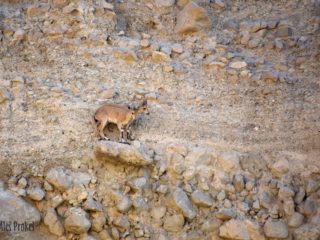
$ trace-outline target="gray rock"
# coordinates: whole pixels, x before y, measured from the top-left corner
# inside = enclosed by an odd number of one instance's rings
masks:
[[[315,181],[315,180],[310,178],[310,180],[309,178],[307,182],[306,191],[307,195],[311,195],[309,194],[315,192],[320,188],[320,181]]]
[[[305,196],[305,189],[302,187],[300,187],[298,193],[296,193],[296,195],[294,197],[294,201],[296,204],[300,204],[303,200]]]
[[[178,188],[175,188],[172,194],[173,200],[176,206],[180,209],[182,213],[187,219],[191,220],[196,217],[197,213],[197,211],[193,208],[192,204],[189,199],[187,195],[182,189],[177,187]]]
[[[191,199],[193,202],[195,204],[202,207],[211,207],[213,205],[213,201],[211,197],[207,194],[198,190],[197,190],[193,192],[191,196]]]
[[[282,239],[283,238],[287,238],[289,234],[287,224],[283,222],[278,220],[274,220],[270,218],[269,218],[264,225],[264,231],[266,236],[272,238],[278,238]]]
[[[212,24],[209,17],[208,16],[205,9],[199,6],[193,2],[189,2],[178,14],[177,18],[177,22],[174,31],[179,34],[186,34],[191,33],[210,28]]]
[[[148,183],[148,182],[147,178],[143,177],[139,177],[139,178],[132,179],[132,180],[128,182],[128,184],[131,188],[132,189],[136,192],[140,192],[145,188],[147,187]]]
[[[171,232],[177,232],[181,230],[182,229],[185,222],[183,215],[179,214],[175,214],[177,215],[168,216],[165,218],[163,227],[166,231]]]
[[[317,208],[316,205],[317,207],[317,205],[315,200],[310,198],[309,196],[307,199],[300,204],[299,204],[297,208],[299,212],[303,214],[309,216],[307,215],[311,215],[316,212]]]
[[[45,194],[45,192],[39,187],[35,187],[27,189],[27,194],[31,199],[36,201],[40,201],[44,198]]]
[[[172,47],[169,45],[164,45],[160,47],[160,51],[167,54],[167,55],[171,55],[172,51]]]
[[[103,211],[103,207],[101,203],[96,201],[91,197],[90,197],[83,203],[83,207],[85,210],[92,211]]]
[[[20,178],[17,184],[17,187],[23,189],[27,186],[28,182],[27,181],[23,176],[22,178]]]
[[[127,217],[126,216],[122,216],[117,218],[113,221],[113,225],[117,227],[121,232],[123,232],[130,229],[130,223]]]
[[[269,192],[265,191],[262,191],[258,196],[259,201],[260,205],[261,206],[267,209],[270,209],[271,207],[271,202],[272,200]]]
[[[320,238],[320,228],[315,226],[311,224],[305,224],[294,230],[293,235],[294,239],[308,240],[319,240]]]
[[[99,141],[95,146],[94,150],[96,158],[103,161],[109,161],[117,163],[121,163],[136,166],[142,166],[149,165],[152,163],[152,159],[149,158],[141,149],[139,150],[137,149],[133,146],[125,144],[109,141]]]
[[[65,169],[62,167],[57,167],[50,170],[49,171],[46,176],[46,180],[60,191],[65,191],[70,188],[72,187],[72,177],[68,174],[67,174]]]
[[[13,222],[15,221],[19,223],[23,223],[25,222],[29,224],[35,224],[39,223],[41,218],[40,214],[36,208],[35,208],[27,202],[22,199],[11,192],[6,190],[0,189],[0,211],[1,219],[6,221],[9,222],[9,221]]]
[[[244,183],[244,179],[242,175],[241,174],[237,174],[234,176],[233,183],[234,187],[237,192],[241,192],[244,188],[245,184]]]
[[[80,208],[76,207],[71,207],[73,208],[68,209],[67,216],[64,223],[64,226],[67,231],[78,234],[86,233],[90,228],[91,227],[91,223],[86,212]]]
[[[219,210],[216,214],[215,212],[215,217],[218,219],[225,221],[225,220],[229,220],[236,217],[237,216],[236,211],[232,208],[227,208]]]
[[[291,227],[296,228],[302,225],[302,224],[304,220],[304,216],[301,214],[297,212],[294,212],[291,216],[288,221],[288,226]]]
[[[73,185],[81,185],[88,186],[91,180],[91,178],[90,174],[81,172],[72,172],[71,174],[73,181]]]
[[[285,46],[282,40],[278,39],[276,39],[275,41],[275,45],[274,43],[276,49],[280,50],[284,49]]]
[[[263,26],[261,25],[261,21],[257,20],[259,21],[245,21],[240,23],[240,30],[243,31],[247,31],[251,33],[257,32],[258,30],[262,29]]]
[[[267,28],[270,29],[274,29],[278,26],[279,22],[279,20],[269,20],[267,23]]]
[[[133,206],[135,209],[142,210],[147,210],[149,209],[149,205],[148,204],[143,197],[139,196],[138,197],[134,197],[133,200]]]
[[[292,28],[291,28],[287,26],[285,26],[278,28],[276,31],[275,36],[278,37],[288,37],[293,35],[293,31]]]
[[[64,228],[58,217],[56,212],[54,208],[49,208],[51,209],[48,209],[44,217],[44,224],[49,227],[49,232],[57,236],[62,236],[64,232]]]
[[[253,202],[253,206],[252,206],[254,210],[258,211],[259,209],[260,211],[260,204],[259,200],[257,200]]]
[[[175,4],[175,0],[155,0],[156,5],[160,7],[171,7]]]
[[[256,37],[253,38],[248,41],[248,47],[251,48],[255,48],[259,47],[259,46],[261,42],[262,41],[258,38],[254,38]]]
[[[287,187],[280,187],[278,194],[278,196],[279,198],[284,200],[285,199],[292,198],[295,194],[295,193],[291,188]]]
[[[124,213],[129,211],[133,204],[131,199],[126,195],[120,192],[115,191],[110,194],[112,194],[112,198],[115,200],[116,204],[116,206],[119,211]]]

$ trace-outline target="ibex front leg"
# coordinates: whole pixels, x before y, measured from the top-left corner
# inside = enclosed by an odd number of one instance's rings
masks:
[[[118,140],[122,143],[126,143],[127,142],[124,138],[125,127],[120,124],[117,124],[117,126],[119,130],[120,134],[120,139]]]

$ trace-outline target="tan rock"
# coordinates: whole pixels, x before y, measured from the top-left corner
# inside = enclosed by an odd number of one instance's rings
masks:
[[[289,171],[290,167],[288,160],[284,159],[282,160],[280,160],[276,162],[271,166],[271,170],[272,174],[276,177],[280,177],[284,174],[285,174]]]
[[[265,240],[266,238],[261,227],[258,223],[251,220],[245,220],[245,223],[249,234],[251,239],[254,240]]]
[[[222,169],[226,172],[230,172],[235,170],[239,168],[240,166],[239,162],[240,156],[239,158],[239,153],[234,151],[230,151],[232,152],[225,152],[221,153],[218,157],[218,162]]]
[[[156,63],[166,62],[170,60],[170,56],[167,54],[163,52],[157,51],[153,51],[155,52],[152,52],[151,60]]]
[[[62,236],[64,232],[64,228],[60,221],[59,220],[56,212],[54,208],[49,208],[51,209],[48,209],[44,217],[44,224],[49,227],[49,232],[57,236]]]
[[[171,216],[167,216],[164,221],[164,225],[163,226],[166,231],[173,232],[177,232],[181,230],[185,222],[183,215],[179,214],[178,214]]]
[[[114,57],[122,60],[126,62],[127,63],[134,63],[138,61],[138,58],[136,54],[133,50],[121,49],[115,49],[113,53]]]
[[[235,69],[239,69],[243,68],[247,66],[247,63],[243,61],[236,61],[231,63],[230,62],[230,67]]]
[[[143,39],[142,41],[141,39],[140,45],[144,48],[151,46],[150,45],[150,41],[147,39]]]
[[[119,163],[120,162],[124,164],[127,164],[135,166],[143,166],[148,165],[152,163],[152,159],[151,159],[141,150],[136,149],[134,146],[108,141],[99,141],[101,142],[97,143],[94,149],[95,154],[96,158],[100,160]]]
[[[190,2],[180,11],[177,17],[177,23],[174,29],[176,33],[181,34],[187,34],[210,28],[212,24],[209,18],[205,9],[192,2]]]
[[[67,6],[69,4],[70,0],[53,0],[52,3],[54,7],[62,8],[63,7]]]
[[[9,98],[10,100],[10,95],[8,91],[7,90],[7,89],[0,87],[0,104],[8,100]]]
[[[248,231],[244,222],[240,220],[236,220],[232,219],[233,220],[228,221],[222,225],[219,229],[219,236],[225,238],[239,240],[249,240],[251,239]]]
[[[42,9],[38,7],[34,6],[32,6],[28,8],[27,11],[27,17],[36,17],[42,15],[44,13]]]
[[[73,207],[68,210],[67,217],[64,224],[66,230],[73,233],[79,234],[86,233],[89,229],[91,227],[91,223],[86,212],[80,208],[74,207]]]
[[[100,233],[99,231],[99,236],[101,240],[113,240],[113,239],[109,233],[105,228],[104,231],[103,229]]]

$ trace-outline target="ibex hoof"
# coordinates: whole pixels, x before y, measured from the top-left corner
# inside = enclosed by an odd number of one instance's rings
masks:
[[[105,140],[109,141],[110,139],[106,137],[102,137],[98,139],[101,141],[102,140]]]
[[[129,142],[124,140],[120,140],[120,143],[125,144],[129,144],[127,145],[131,144]]]

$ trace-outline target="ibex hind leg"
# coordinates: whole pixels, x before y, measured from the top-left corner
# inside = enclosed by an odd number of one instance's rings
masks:
[[[110,140],[110,139],[106,137],[104,133],[104,129],[106,126],[108,122],[109,121],[105,120],[103,122],[102,120],[98,128],[100,137],[100,140]]]

